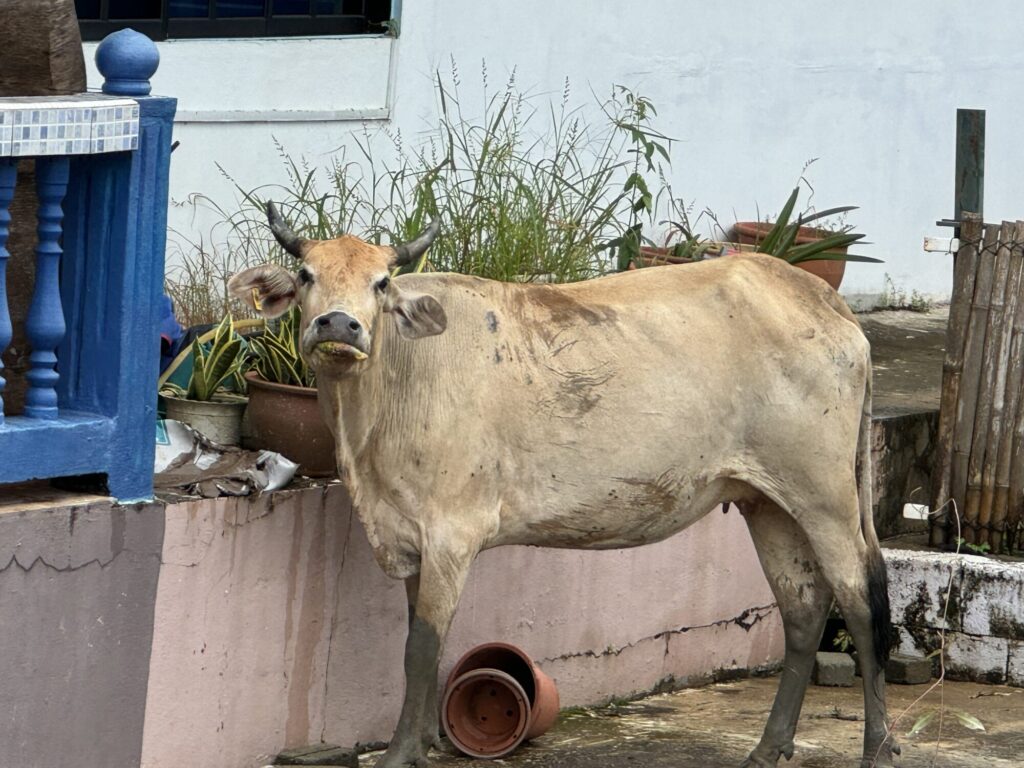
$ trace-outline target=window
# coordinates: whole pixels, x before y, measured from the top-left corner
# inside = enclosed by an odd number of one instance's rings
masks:
[[[74,0],[83,40],[96,41],[119,29],[131,27],[155,40],[178,38],[308,36],[377,33],[384,31],[383,23],[390,18],[391,0]]]

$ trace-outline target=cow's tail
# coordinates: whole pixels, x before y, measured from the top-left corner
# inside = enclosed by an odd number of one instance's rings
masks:
[[[858,443],[858,495],[862,534],[866,545],[867,556],[866,561],[869,606],[873,630],[874,653],[880,668],[884,669],[889,656],[892,640],[892,631],[886,566],[875,529],[873,516],[871,446],[872,410],[872,375],[869,364]]]

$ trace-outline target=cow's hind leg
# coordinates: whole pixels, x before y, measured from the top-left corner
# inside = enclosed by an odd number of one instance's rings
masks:
[[[742,765],[769,768],[775,767],[780,756],[791,759],[794,748],[794,736],[804,697],[832,598],[832,594],[819,569],[816,558],[802,530],[788,514],[775,504],[766,500],[740,504],[764,571],[780,608],[785,630],[785,659],[777,694],[760,742]]]
[[[418,580],[405,582],[410,602],[410,621],[404,661],[406,684],[405,695],[399,721],[386,753],[377,764],[376,768],[423,768],[428,764],[427,755],[437,736],[437,669],[444,642],[475,553],[475,549],[461,553],[428,551],[421,555],[421,568]]]
[[[872,528],[862,531],[854,511],[857,503],[854,497],[847,508],[849,514],[832,516],[816,516],[804,526],[825,578],[831,587],[856,647],[864,686],[865,724],[862,768],[888,768],[894,765],[893,755],[900,752],[890,731],[886,709],[884,668],[888,658],[891,628],[885,564]]]

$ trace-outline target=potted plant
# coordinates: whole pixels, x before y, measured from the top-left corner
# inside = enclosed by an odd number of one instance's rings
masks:
[[[236,333],[231,315],[226,315],[216,329],[208,342],[201,338],[195,338],[190,349],[192,369],[186,388],[166,381],[159,391],[164,398],[166,413],[169,418],[185,423],[210,440],[223,445],[237,446],[240,441],[240,427],[247,400],[243,394],[228,391],[227,385],[236,380],[245,362],[243,339]]]
[[[740,244],[755,246],[758,251],[778,257],[819,277],[838,290],[848,261],[881,263],[880,259],[850,254],[846,251],[849,246],[862,240],[864,235],[852,232],[852,227],[844,225],[836,229],[806,226],[811,222],[855,210],[857,206],[844,206],[808,214],[799,214],[794,222],[790,222],[799,192],[798,186],[792,192],[774,224],[767,222],[736,222],[735,233]]]
[[[717,225],[717,219],[710,210],[701,211],[691,224],[691,214],[692,204],[687,205],[685,201],[671,196],[671,187],[666,186],[666,190],[669,194],[672,218],[658,223],[669,226],[663,247],[650,244],[640,246],[638,255],[629,268],[691,263],[722,255],[726,244],[721,242],[704,238],[693,231],[695,227],[706,214]]]
[[[335,474],[335,457],[333,436],[322,418],[318,402],[314,375],[300,355],[300,316],[298,307],[294,307],[277,321],[276,331],[267,326],[263,334],[249,339],[249,371],[245,374],[249,395],[247,447],[276,451],[299,464],[299,473],[308,476],[331,476]]]

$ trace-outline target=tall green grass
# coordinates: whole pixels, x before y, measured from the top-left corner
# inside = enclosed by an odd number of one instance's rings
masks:
[[[286,172],[287,183],[244,189],[218,164],[219,171],[235,184],[239,199],[230,211],[203,194],[193,194],[187,203],[213,211],[219,221],[209,242],[176,237],[179,252],[171,257],[179,266],[168,273],[168,289],[188,323],[219,320],[227,305],[225,285],[228,276],[248,266],[269,261],[288,264],[291,258],[276,246],[265,224],[265,201],[274,199],[297,234],[320,240],[351,232],[371,242],[386,243],[410,239],[431,220],[441,219],[441,234],[429,252],[429,269],[465,273],[501,280],[569,282],[595,277],[615,268],[614,248],[622,248],[624,234],[635,233],[654,216],[642,170],[661,172],[658,159],[668,162],[667,138],[649,127],[654,108],[647,99],[617,86],[608,97],[575,104],[568,82],[558,96],[525,94],[518,86],[514,72],[497,90],[490,88],[486,66],[481,70],[483,102],[475,109],[465,101],[458,69],[453,62],[448,74],[435,74],[436,121],[419,145],[408,147],[401,134],[385,128],[372,132],[365,126],[348,148],[341,148],[326,169],[293,157],[280,143],[276,146]]]

